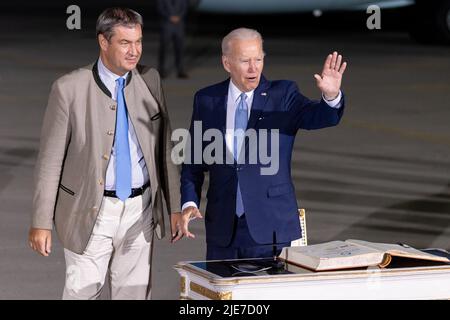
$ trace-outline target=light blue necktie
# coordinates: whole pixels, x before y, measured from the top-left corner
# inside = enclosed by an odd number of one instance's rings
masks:
[[[115,81],[118,83],[117,100],[117,118],[116,122],[115,145],[116,175],[116,194],[123,202],[127,199],[131,193],[131,163],[130,150],[128,136],[128,121],[127,110],[124,95],[124,88],[125,78],[119,78]]]
[[[240,152],[244,139],[244,133],[247,128],[248,118],[248,106],[246,101],[247,97],[246,93],[242,93],[237,107],[235,112],[234,143],[234,156],[237,162],[238,161]],[[244,211],[244,207],[241,193],[239,184],[239,180],[237,185],[236,204],[236,214],[239,218],[243,215]],[[239,167],[239,161],[238,164]]]

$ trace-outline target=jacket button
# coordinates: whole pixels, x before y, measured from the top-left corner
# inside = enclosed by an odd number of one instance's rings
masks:
[[[108,130],[107,132],[108,136],[109,134],[110,136],[114,134],[114,131],[112,130]]]
[[[103,180],[101,179],[98,180],[99,185],[103,185]]]
[[[110,157],[106,154],[105,153],[102,157],[104,160],[108,160],[109,158]]]
[[[110,108],[112,110],[116,110],[116,105],[111,105]]]

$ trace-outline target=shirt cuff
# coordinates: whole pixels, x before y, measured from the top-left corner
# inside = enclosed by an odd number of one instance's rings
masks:
[[[339,108],[341,107],[341,103],[342,94],[340,90],[339,93],[337,97],[335,99],[331,100],[326,100],[323,94],[322,93],[322,98],[330,107],[335,108]]]
[[[184,210],[184,209],[190,206],[192,206],[196,208],[198,208],[196,203],[192,201],[189,201],[183,204],[181,209],[182,209],[183,212]]]

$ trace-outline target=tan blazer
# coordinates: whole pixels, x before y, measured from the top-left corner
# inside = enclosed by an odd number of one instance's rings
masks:
[[[100,80],[96,63],[71,72],[55,81],[51,90],[42,128],[40,148],[35,170],[35,184],[33,206],[32,228],[52,229],[54,221],[57,233],[64,247],[76,253],[82,254],[87,245],[102,203],[106,171],[113,144],[116,116],[116,102],[108,95],[108,91]],[[180,211],[179,167],[173,164],[170,156],[172,148],[170,124],[158,72],[154,69],[148,68],[135,69],[130,72],[124,89],[128,112],[136,133],[149,173],[152,196],[152,210],[157,236],[164,237],[163,196],[169,213]],[[155,97],[150,92],[146,84],[149,84]]]

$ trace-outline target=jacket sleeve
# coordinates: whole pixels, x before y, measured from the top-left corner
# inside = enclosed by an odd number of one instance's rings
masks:
[[[68,104],[57,80],[52,86],[43,122],[41,134],[39,152],[34,173],[34,192],[33,201],[32,228],[52,229],[55,206],[58,192],[62,168],[67,148],[70,142],[71,129],[70,125]]]
[[[293,81],[289,83],[285,97],[285,107],[290,111],[293,130],[296,131],[299,129],[314,130],[337,125],[342,117],[345,105],[344,100],[344,93],[342,95],[340,108],[332,108],[322,99],[319,101],[315,100],[311,100],[304,96],[300,93],[297,86]]]
[[[158,95],[158,101],[160,102],[163,124],[161,131],[163,140],[160,146],[162,147],[161,154],[163,158],[162,161],[161,176],[161,185],[167,205],[167,209],[169,214],[181,211],[180,202],[180,166],[175,164],[172,160],[171,155],[174,144],[171,139],[172,131],[168,111],[166,105],[165,97],[158,72],[154,68],[152,74],[153,81],[156,85],[156,91]]]
[[[201,121],[199,110],[199,101],[198,94],[195,94],[194,100],[193,111],[189,133],[190,139],[189,138],[185,150],[185,160],[182,165],[181,182],[181,204],[191,201],[195,202],[198,208],[200,207],[201,193],[202,187],[204,180],[204,173],[206,168],[203,162],[203,157],[201,157],[201,163],[195,163],[194,158],[194,153],[196,149],[194,145],[194,127],[195,121]],[[201,151],[203,154],[203,146],[201,146]]]

